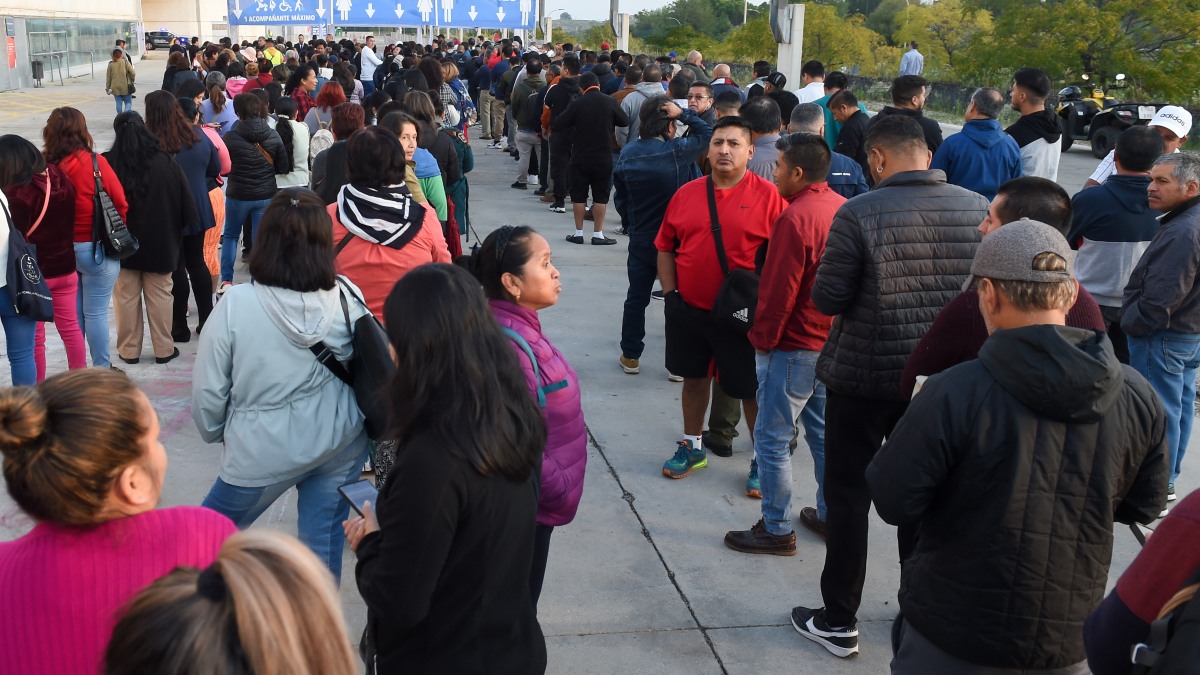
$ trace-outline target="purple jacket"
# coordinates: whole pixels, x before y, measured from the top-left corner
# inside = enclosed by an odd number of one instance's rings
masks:
[[[576,373],[559,350],[544,336],[536,313],[505,300],[489,300],[491,311],[500,325],[515,331],[527,341],[537,359],[541,382],[535,382],[533,366],[522,348],[514,342],[513,347],[524,370],[531,394],[536,399],[538,387],[566,379],[567,386],[547,394],[545,407],[542,411],[546,421],[548,437],[543,456],[540,494],[537,521],[538,525],[560,526],[571,522],[574,518],[581,498],[587,458],[587,437],[581,405],[581,394]]]

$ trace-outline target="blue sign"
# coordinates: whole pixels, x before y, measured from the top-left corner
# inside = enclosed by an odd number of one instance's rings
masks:
[[[322,25],[328,23],[328,17],[332,9],[332,3],[345,0],[228,0],[228,24],[233,25]]]
[[[339,26],[381,27],[386,26],[424,26],[532,29],[536,20],[534,0],[332,0],[333,23]]]

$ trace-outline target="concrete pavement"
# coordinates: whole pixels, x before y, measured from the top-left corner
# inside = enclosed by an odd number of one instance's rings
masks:
[[[749,556],[726,549],[721,541],[726,530],[747,528],[759,518],[758,502],[744,497],[743,486],[753,448],[743,427],[732,458],[710,457],[710,466],[681,481],[669,481],[660,475],[661,464],[672,452],[680,431],[679,385],[668,382],[663,365],[663,330],[660,304],[649,306],[647,346],[640,376],[624,375],[617,364],[620,317],[625,291],[625,238],[608,247],[577,246],[562,240],[574,230],[570,214],[553,214],[529,192],[510,189],[517,167],[507,154],[475,145],[471,211],[480,236],[505,223],[532,225],[549,239],[565,287],[558,305],[541,312],[544,328],[579,373],[591,443],[583,501],[576,521],[555,531],[539,614],[547,640],[550,673],[736,673],[883,673],[890,658],[889,633],[899,578],[894,531],[872,515],[867,579],[860,616],[861,655],[841,661],[798,636],[787,621],[790,608],[796,604],[820,605],[819,580],[824,558],[822,542],[799,525],[797,557]],[[153,364],[147,344],[142,364],[122,368],[147,391],[162,420],[162,439],[171,460],[162,505],[199,504],[215,477],[218,449],[199,440],[189,412],[190,376],[197,343],[180,344],[182,357],[163,367]],[[0,108],[13,116],[0,120],[0,133],[19,133],[40,145],[41,126],[50,109],[71,102],[85,112],[102,151],[111,143],[112,98],[103,96],[103,81],[75,81],[62,88],[0,94]],[[353,556],[347,552],[342,590],[349,638],[357,642],[366,612],[353,583]],[[1079,188],[1096,163],[1084,150],[1064,154],[1061,181],[1072,193]],[[812,462],[802,445],[795,457],[795,512],[813,500]],[[295,531],[295,492],[288,492],[255,526]],[[0,494],[0,539],[19,537],[31,524]],[[1110,583],[1137,553],[1137,545],[1126,529],[1117,528]],[[47,353],[51,374],[66,369],[62,348],[51,326]],[[157,82],[161,61],[141,62],[144,82]],[[1185,473],[1178,490],[1181,496],[1196,487],[1196,479]],[[8,368],[0,368],[0,385],[10,382]],[[28,107],[24,115],[15,115],[14,100]]]

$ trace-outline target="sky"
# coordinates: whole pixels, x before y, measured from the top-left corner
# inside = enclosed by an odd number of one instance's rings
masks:
[[[609,15],[609,0],[544,0],[547,14],[555,18],[559,17],[559,12],[552,10],[566,10],[573,19],[581,19],[598,20],[607,19]],[[620,12],[632,14],[648,9],[656,9],[669,4],[669,0],[620,0]]]

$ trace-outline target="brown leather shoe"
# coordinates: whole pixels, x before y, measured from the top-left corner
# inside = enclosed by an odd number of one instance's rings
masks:
[[[796,552],[796,536],[794,532],[781,536],[775,536],[766,531],[761,518],[749,531],[730,531],[725,535],[724,542],[727,547],[740,552],[756,554],[767,554],[783,556],[794,556]]]
[[[543,194],[539,200],[544,203],[552,203],[555,201],[555,197],[551,194]]]
[[[813,507],[805,507],[801,509],[799,519],[800,523],[809,530],[816,534],[824,541],[827,535],[827,524],[819,519],[817,509]]]

